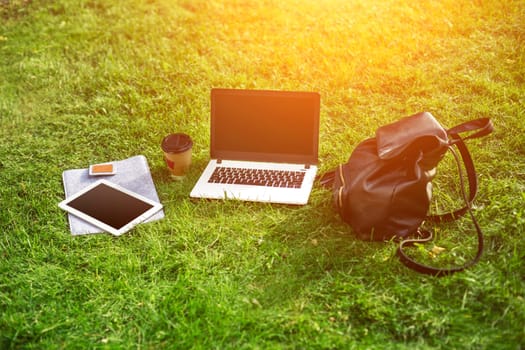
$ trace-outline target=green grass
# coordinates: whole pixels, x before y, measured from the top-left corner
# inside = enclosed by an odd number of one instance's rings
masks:
[[[472,1],[257,0],[207,1],[131,0],[2,0],[0,10],[0,348],[41,348],[352,349],[523,349],[525,345],[525,122],[525,3],[521,1]],[[360,242],[332,209],[331,192],[315,187],[308,205],[300,208],[252,203],[192,201],[187,196],[209,158],[209,92],[212,87],[254,88],[317,91],[321,93],[320,173],[345,161],[358,142],[373,135],[376,127],[422,110],[430,111],[447,127],[478,117],[491,117],[496,129],[492,135],[469,143],[480,177],[480,190],[474,210],[486,235],[486,251],[480,263],[463,273],[443,278],[421,276],[403,267],[395,255],[396,244]],[[70,236],[66,216],[56,205],[64,197],[61,175],[65,169],[84,168],[93,163],[122,159],[139,154],[146,155],[166,216],[163,220],[140,226],[118,239],[108,235]],[[173,182],[167,174],[159,145],[163,136],[172,131],[188,132],[194,139],[194,164],[185,182]],[[439,229],[435,244],[447,249],[430,263],[460,262],[471,256],[475,240],[467,218]],[[454,203],[454,166],[445,160],[436,179],[436,208],[443,209]]]

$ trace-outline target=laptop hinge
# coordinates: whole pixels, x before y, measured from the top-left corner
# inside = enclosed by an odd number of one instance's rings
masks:
[[[219,164],[223,163],[222,162],[222,160],[221,159],[217,159],[216,163]]]
[[[310,165],[308,164],[307,164],[303,167],[306,169],[310,169]]]

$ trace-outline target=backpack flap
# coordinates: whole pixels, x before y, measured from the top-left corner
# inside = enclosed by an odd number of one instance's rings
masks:
[[[412,150],[412,152],[423,152],[425,155],[425,162],[429,162],[429,168],[435,167],[444,154],[448,146],[448,139],[447,132],[429,112],[423,112],[407,117],[403,118],[393,123],[378,128],[376,132],[377,148],[377,153],[380,158],[385,160],[397,157]]]

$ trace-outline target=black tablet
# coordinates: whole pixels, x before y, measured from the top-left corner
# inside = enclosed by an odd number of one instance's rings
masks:
[[[114,235],[119,236],[128,231],[136,225],[142,222],[157,212],[162,209],[162,204],[149,199],[114,183],[104,180],[99,180],[59,203],[60,208]]]

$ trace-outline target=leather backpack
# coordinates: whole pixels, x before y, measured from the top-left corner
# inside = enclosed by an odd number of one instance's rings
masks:
[[[483,238],[481,230],[471,210],[471,206],[477,192],[477,178],[472,158],[465,144],[465,140],[484,136],[492,132],[493,126],[490,120],[486,118],[473,120],[449,129],[444,129],[429,112],[422,112],[402,119],[377,129],[374,137],[361,142],[352,152],[348,161],[321,178],[321,185],[332,186],[333,203],[343,221],[349,224],[358,238],[365,240],[401,240],[398,255],[404,264],[422,273],[440,276],[460,271],[474,264],[480,259],[483,249]],[[432,232],[420,228],[424,221],[440,222],[453,220],[469,212],[478,235],[478,248],[476,256],[469,262],[457,268],[441,269],[421,264],[415,261],[405,253],[404,248],[418,242],[426,242],[432,240]],[[441,215],[428,215],[432,196],[432,180],[436,175],[436,168],[447,152],[451,152],[457,162],[464,207]],[[466,171],[468,182],[468,195],[464,185],[463,166]],[[460,135],[470,133],[465,138]]]

